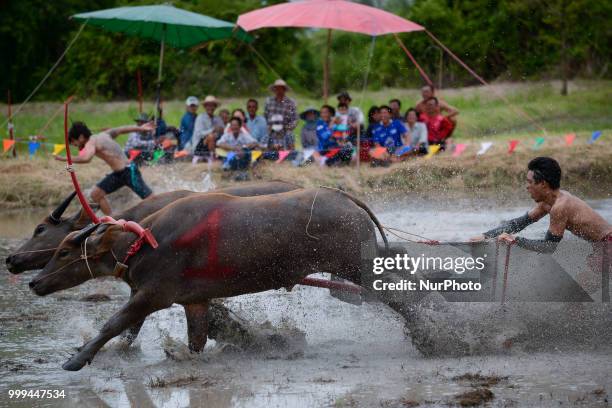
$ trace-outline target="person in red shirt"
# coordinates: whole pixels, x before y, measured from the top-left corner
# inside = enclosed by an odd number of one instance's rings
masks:
[[[440,150],[445,150],[447,144],[453,144],[450,137],[454,129],[454,125],[449,118],[440,114],[439,107],[439,103],[437,97],[430,97],[426,102],[425,100],[424,111],[420,115],[420,119],[427,126],[428,134],[428,141],[429,145],[440,145]]]

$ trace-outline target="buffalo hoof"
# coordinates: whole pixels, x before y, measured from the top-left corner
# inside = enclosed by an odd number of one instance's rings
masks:
[[[79,358],[78,355],[74,355],[76,356],[71,357],[67,362],[62,365],[62,368],[67,371],[78,371],[83,368],[86,364],[90,363],[90,361],[86,359]]]

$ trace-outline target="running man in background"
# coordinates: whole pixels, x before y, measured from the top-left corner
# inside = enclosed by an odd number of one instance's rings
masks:
[[[105,215],[110,215],[112,211],[106,196],[124,186],[128,187],[143,199],[152,194],[152,190],[146,185],[136,164],[128,161],[121,147],[114,139],[119,135],[132,132],[150,132],[155,130],[155,125],[151,123],[144,124],[140,126],[127,126],[110,129],[94,135],[83,122],[74,122],[69,131],[69,143],[80,150],[79,155],[72,159],[73,163],[89,163],[95,155],[103,160],[114,171],[106,175],[93,189],[91,193],[91,199],[98,204]],[[56,155],[54,159],[65,162],[67,158]]]

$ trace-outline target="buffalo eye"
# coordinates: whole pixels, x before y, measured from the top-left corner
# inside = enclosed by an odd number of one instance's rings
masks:
[[[34,235],[38,235],[45,231],[45,226],[44,224],[40,224],[35,228]]]
[[[64,248],[59,251],[59,257],[63,257],[61,258],[68,256],[70,252],[69,249],[65,248]]]

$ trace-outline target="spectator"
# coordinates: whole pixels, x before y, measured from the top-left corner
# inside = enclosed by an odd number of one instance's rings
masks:
[[[223,123],[224,128],[228,126],[231,118],[229,110],[225,109],[221,109],[219,112],[219,116],[221,119]]]
[[[274,93],[274,97],[267,97],[264,112],[264,116],[268,125],[269,135],[269,141],[268,148],[273,151],[284,150],[293,150],[294,146],[294,137],[293,132],[297,125],[298,118],[296,104],[293,100],[287,97],[286,94],[290,89],[283,79],[278,79],[269,87],[270,91]]]
[[[155,138],[153,132],[148,130],[143,130],[143,126],[152,120],[146,113],[142,113],[134,120],[140,129],[136,131],[129,133],[128,139],[123,150],[128,158],[131,150],[140,150],[141,152],[134,161],[138,164],[140,164],[144,161],[152,160],[156,144]]]
[[[253,99],[249,99],[247,102],[247,109],[246,126],[253,137],[258,141],[259,147],[263,149],[267,148],[269,139],[268,134],[268,129],[267,125],[266,120],[263,116],[257,115],[258,105],[257,100]]]
[[[431,85],[424,85],[421,90],[422,96],[422,100],[418,102],[415,108],[420,115],[426,111],[426,101],[431,98],[435,96],[435,88]],[[457,109],[444,101],[440,99],[438,99],[439,110],[438,113],[444,113],[449,120],[454,124],[453,128],[456,127],[456,116],[460,113]]]
[[[428,139],[427,128],[424,123],[419,121],[419,115],[415,108],[410,108],[405,115],[405,120],[407,132],[406,140],[404,144],[411,146],[413,155],[423,155],[428,153]]]
[[[373,138],[373,131],[380,122],[380,112],[378,106],[372,106],[368,112],[368,126],[366,132],[362,136],[360,142],[360,150],[359,152],[361,161],[370,161],[370,156],[369,152],[374,145]]]
[[[232,111],[231,116],[232,118],[237,117],[241,119],[242,125],[242,130],[252,136],[252,135],[249,130],[246,126],[246,115],[244,111],[240,108],[237,108]],[[231,121],[227,124],[224,129],[224,133],[227,132],[230,127],[231,123]]]
[[[401,112],[401,101],[398,99],[391,99],[389,102],[389,106],[391,110],[391,118],[394,120],[403,121],[403,118]]]
[[[339,103],[337,109],[333,123],[333,137],[337,139],[339,144],[348,139],[349,133],[349,110],[348,105],[344,103]]]
[[[190,146],[193,135],[195,123],[197,116],[197,110],[199,106],[199,101],[197,97],[193,96],[189,96],[186,101],[186,111],[183,116],[181,120],[180,124],[178,144],[178,150],[182,150]]]
[[[230,126],[220,139],[218,141],[217,146],[234,154],[232,155],[228,154],[227,163],[229,169],[234,170],[244,170],[248,168],[251,160],[251,150],[258,146],[257,139],[255,139],[247,132],[243,126],[242,120],[238,117],[233,117],[230,121]],[[246,178],[243,175],[239,175],[241,180]]]
[[[334,108],[328,105],[323,105],[320,111],[320,117],[316,125],[316,132],[318,140],[318,147],[315,156],[319,161],[321,165],[325,164],[330,165],[341,163],[349,163],[352,157],[352,147],[350,144],[340,145],[337,140],[333,137],[333,129],[335,118],[335,112]]]
[[[224,128],[222,119],[214,114],[215,111],[219,104],[218,100],[213,95],[208,95],[202,103],[206,111],[198,115],[195,122],[191,145],[195,163],[201,157],[208,155],[214,156],[216,142],[222,133]]]
[[[386,165],[393,159],[391,155],[400,147],[403,146],[403,142],[407,131],[403,124],[398,120],[392,118],[392,112],[390,107],[384,105],[379,108],[381,121],[376,126],[373,131],[373,139],[375,147],[385,147],[387,151],[383,156],[372,162],[375,166],[381,164]]]
[[[337,95],[337,99],[339,104],[345,104],[348,106],[349,122],[353,127],[357,124],[362,125],[364,124],[364,116],[361,110],[357,107],[352,107],[350,106],[352,99],[347,91],[344,91]]]
[[[319,111],[312,107],[310,107],[300,114],[300,117],[305,123],[301,131],[300,137],[303,150],[310,149],[316,149],[318,145],[317,131],[317,121],[320,115]]]
[[[424,112],[420,114],[420,118],[425,124],[427,128],[429,145],[440,145],[440,150],[445,150],[447,144],[451,143],[450,136],[454,127],[453,123],[446,117],[440,114],[438,98],[432,97],[426,101]]]
[[[164,119],[163,118],[163,111],[161,107],[159,107],[158,110],[158,116],[155,120],[156,129],[155,130],[155,138],[158,139],[165,136],[168,131],[168,128],[166,123]]]

